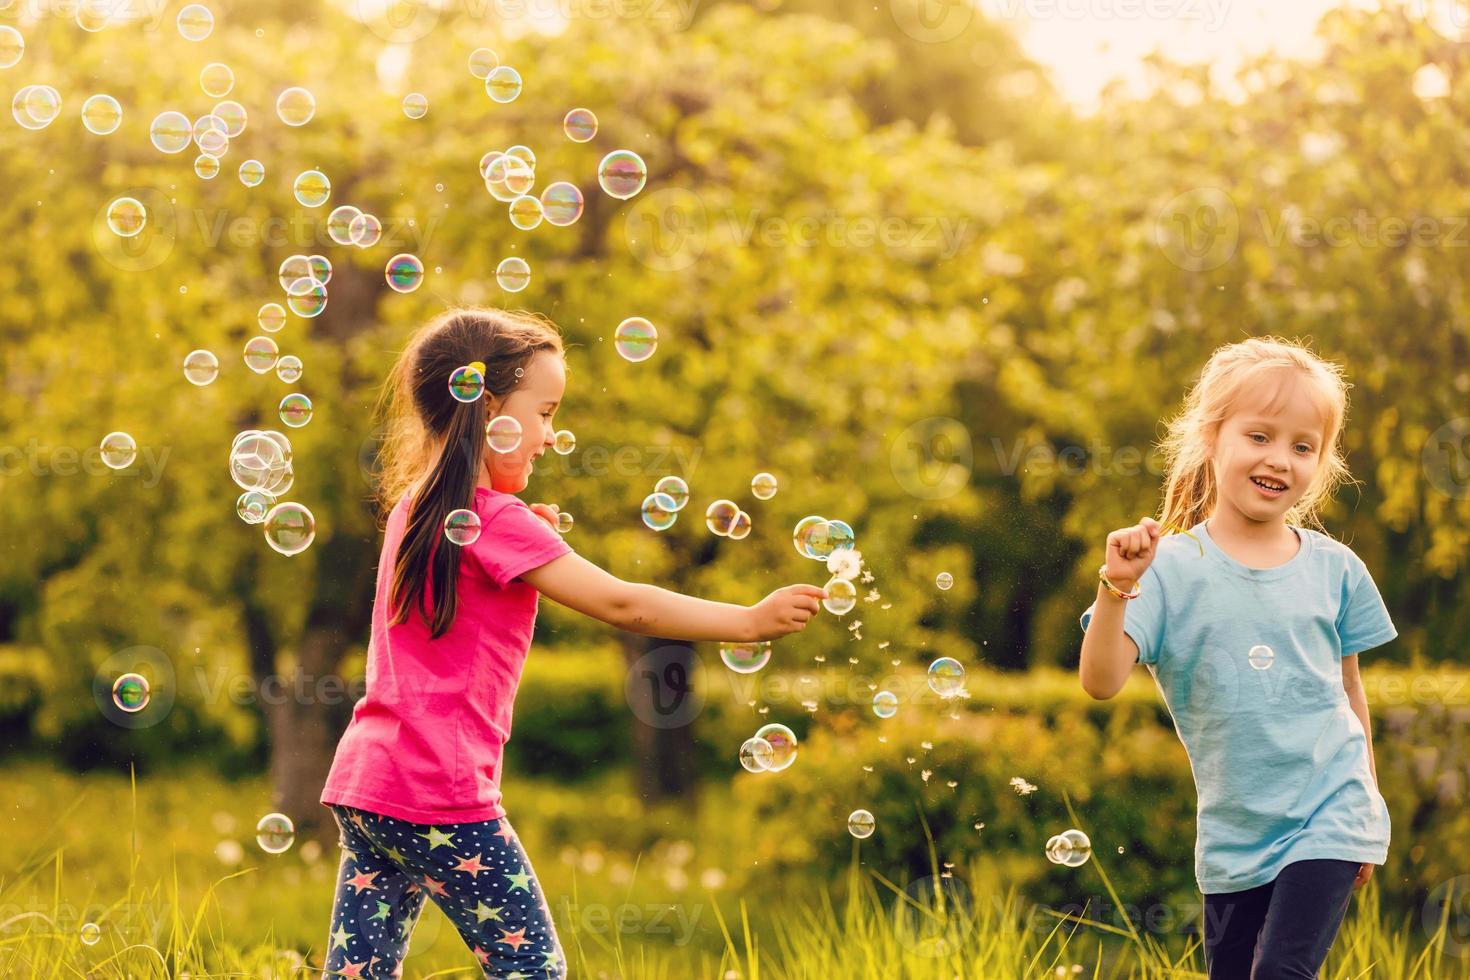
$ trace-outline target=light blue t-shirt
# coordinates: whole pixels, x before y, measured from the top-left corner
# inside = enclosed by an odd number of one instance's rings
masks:
[[[1348,700],[1342,681],[1341,658],[1381,645],[1398,635],[1366,566],[1346,545],[1310,529],[1292,527],[1301,541],[1297,553],[1282,566],[1253,569],[1224,554],[1201,523],[1190,530],[1200,542],[1172,533],[1159,538],[1154,561],[1140,579],[1140,595],[1126,604],[1123,625],[1160,689],[1189,758],[1198,797],[1195,873],[1202,894],[1233,893],[1271,882],[1289,862],[1327,858],[1374,864],[1385,862],[1390,835],[1390,814],[1370,771],[1367,737]],[[1252,665],[1269,659],[1256,646],[1268,646],[1274,655],[1263,670]],[[1080,619],[1085,631],[1094,608],[1090,605]]]

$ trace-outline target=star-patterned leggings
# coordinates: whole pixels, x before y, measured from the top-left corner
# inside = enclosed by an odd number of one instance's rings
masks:
[[[329,805],[339,825],[343,848],[325,965],[326,977],[398,978],[412,931],[428,896],[444,911],[481,964],[485,976],[497,978],[565,978],[567,969],[549,908],[525,852],[507,819],[434,825],[412,823],[347,806]]]

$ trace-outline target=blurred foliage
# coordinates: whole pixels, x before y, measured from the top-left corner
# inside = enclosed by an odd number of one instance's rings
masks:
[[[784,664],[915,665],[940,652],[1006,669],[1073,663],[1104,534],[1154,509],[1159,475],[1115,455],[1146,452],[1214,346],[1253,334],[1309,336],[1354,382],[1345,446],[1358,484],[1336,502],[1326,521],[1371,567],[1402,634],[1371,663],[1458,660],[1469,624],[1470,497],[1427,477],[1423,451],[1470,397],[1467,231],[1460,224],[1470,53],[1397,9],[1336,12],[1323,21],[1320,62],[1263,57],[1241,73],[1250,98],[1232,103],[1199,70],[1156,60],[1157,94],[1138,102],[1111,96],[1094,117],[1070,116],[1005,34],[979,17],[956,38],[926,43],[890,20],[814,0],[768,9],[712,3],[687,24],[646,16],[575,16],[553,35],[465,6],[434,13],[424,32],[358,20],[333,5],[215,3],[216,32],[200,45],[179,38],[169,14],[88,34],[27,4],[2,12],[28,39],[5,91],[44,81],[62,90],[63,115],[47,129],[7,133],[0,218],[12,245],[0,272],[0,549],[0,731],[78,765],[204,753],[229,770],[259,768],[272,747],[252,680],[305,663],[315,676],[359,677],[378,541],[370,507],[373,397],[411,329],[450,302],[520,305],[552,315],[569,340],[570,387],[558,421],[579,433],[575,454],[547,459],[527,497],[556,502],[578,518],[570,543],[617,575],[746,603],[787,582],[827,577],[790,548],[788,529],[811,512],[851,522],[879,595],[841,623],[826,617],[778,646]],[[324,315],[290,322],[275,339],[303,359],[315,419],[293,432],[297,499],[317,515],[317,542],[297,558],[280,557],[235,516],[227,446],[240,428],[270,426],[285,384],[247,371],[238,356],[287,254],[321,251],[336,265]],[[510,753],[559,773],[625,759],[617,679],[582,651],[607,649],[607,629],[546,603]],[[228,62],[251,121],[212,182],[148,145],[148,123],[159,110],[209,111],[194,78],[208,61]],[[517,232],[477,176],[480,154],[520,142],[536,150],[539,188],[570,178],[588,195],[577,225]],[[160,725],[122,733],[99,716],[91,686],[109,657],[138,644],[157,648],[173,667],[176,702]],[[1031,759],[1038,774],[1079,747],[1042,731],[1038,703],[1007,725],[968,716],[944,752],[996,776]],[[813,739],[802,791],[764,806],[844,805],[862,753],[890,780],[909,772],[862,727]],[[1119,764],[1137,797],[1100,785],[1121,831],[1159,809],[1188,821],[1182,750],[1159,735],[1160,774]],[[663,474],[683,474],[694,489],[687,513],[661,536],[638,524],[638,503]],[[615,146],[636,149],[650,165],[649,187],[626,203],[596,190],[596,161]],[[333,246],[322,229],[327,210],[347,202],[381,216],[385,239],[371,250]],[[465,61],[482,44],[523,72],[526,90],[508,106],[489,102]],[[699,722],[712,773],[732,771],[731,737],[757,717],[713,701]],[[608,343],[614,325],[635,312],[657,323],[661,346],[647,363],[624,363]],[[1078,713],[1154,733],[1160,717],[1111,705],[1064,712],[1082,747],[1102,738]],[[149,203],[149,229],[121,244],[101,221],[108,201],[127,192]],[[745,541],[712,538],[699,518],[715,497],[735,498],[755,522]],[[84,132],[76,110],[96,90],[123,102],[123,126],[106,138]],[[391,293],[380,270],[397,251],[416,251],[430,271],[418,293]],[[274,96],[292,84],[316,93],[317,117],[297,130],[274,117]],[[138,438],[140,460],[121,474],[104,470],[94,448],[114,428]],[[292,176],[311,166],[334,181],[329,207],[305,210],[290,195]],[[220,379],[197,389],[180,377],[184,354],[202,346],[221,356]],[[602,132],[586,147],[561,136],[562,114],[580,104],[597,111]],[[503,295],[490,272],[512,252],[531,261],[531,287]],[[265,162],[266,183],[248,190],[232,174],[246,157]],[[1027,802],[995,799],[995,827],[1019,827]],[[764,469],[782,481],[775,498],[758,502],[745,488]],[[1160,889],[1185,886],[1173,852],[1154,867]],[[1388,226],[1423,220],[1430,240],[1394,243]],[[428,116],[409,121],[398,106],[409,90],[429,96]],[[1424,790],[1399,783],[1389,801],[1418,815]],[[1450,97],[1420,95],[1426,66],[1444,74]],[[282,726],[275,750],[321,751]],[[952,592],[934,590],[938,570],[956,575]],[[1084,800],[1089,765],[1070,769]],[[942,833],[973,834],[957,813]],[[1047,461],[1074,448],[1075,471]]]

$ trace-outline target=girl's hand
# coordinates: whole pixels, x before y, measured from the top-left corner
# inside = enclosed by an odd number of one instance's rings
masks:
[[[751,621],[751,631],[755,641],[775,639],[804,629],[807,623],[820,610],[819,602],[828,596],[824,589],[814,586],[802,584],[784,587],[773,592],[758,603],[747,608]]]
[[[1360,865],[1358,873],[1354,881],[1353,886],[1355,890],[1362,887],[1371,877],[1375,866],[1371,864],[1365,863]]]
[[[1152,518],[1142,517],[1138,525],[1113,531],[1107,536],[1105,573],[1110,581],[1119,588],[1128,591],[1136,584],[1153,560],[1157,541],[1162,531],[1162,525]]]
[[[529,506],[533,513],[540,517],[548,523],[552,530],[557,530],[557,513],[559,509],[558,505],[553,504],[549,505],[542,503],[534,503]]]

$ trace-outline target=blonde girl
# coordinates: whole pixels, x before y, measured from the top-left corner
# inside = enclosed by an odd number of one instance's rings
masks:
[[[1158,685],[1190,761],[1198,798],[1195,875],[1204,900],[1205,954],[1210,980],[1316,977],[1345,915],[1352,894],[1386,858],[1391,820],[1377,781],[1358,655],[1397,636],[1370,572],[1350,548],[1324,533],[1317,514],[1349,475],[1340,445],[1349,388],[1339,368],[1294,342],[1268,336],[1216,349],[1170,426],[1163,446],[1167,469],[1162,514],[1108,534],[1096,600],[1081,617],[1084,635],[1079,670],[1082,687],[1094,698],[1109,699],[1122,689],[1135,662],[1145,664]]]

